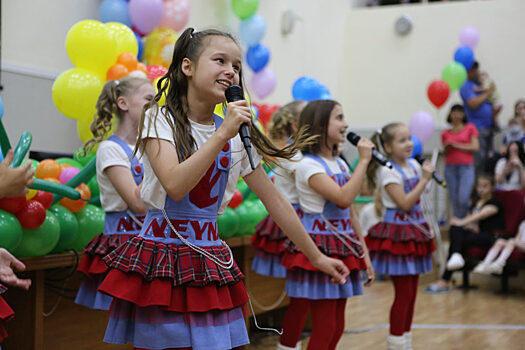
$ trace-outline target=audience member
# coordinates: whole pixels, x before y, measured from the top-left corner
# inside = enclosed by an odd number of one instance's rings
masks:
[[[524,169],[525,163],[525,154],[523,144],[518,141],[513,141],[508,146],[505,156],[499,159],[495,167],[495,173],[496,189],[501,190],[508,191],[525,189],[525,173]]]

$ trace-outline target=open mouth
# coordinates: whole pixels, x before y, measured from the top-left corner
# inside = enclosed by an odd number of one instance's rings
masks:
[[[217,80],[217,84],[218,83],[221,85],[225,86],[227,88],[231,86],[231,83],[229,81],[223,80]]]

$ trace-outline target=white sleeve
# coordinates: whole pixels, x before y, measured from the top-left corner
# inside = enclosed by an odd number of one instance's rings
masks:
[[[169,141],[175,145],[173,135],[174,132],[168,123],[167,118],[171,118],[171,114],[166,115],[163,111],[163,109],[159,108],[157,116],[155,118],[154,108],[150,108],[146,113],[144,125],[141,135],[141,139],[150,138],[156,138],[163,139]]]
[[[397,171],[394,168],[390,169],[386,167],[381,167],[379,173],[380,178],[380,182],[377,183],[381,185],[381,187],[384,187],[389,184],[393,183],[403,185],[403,182],[401,174]]]
[[[243,152],[244,152],[242,157],[241,160],[241,168],[240,177],[243,177],[249,174],[254,171],[253,170],[250,164],[249,159],[243,147],[242,153]],[[256,167],[260,164],[263,158],[257,151],[253,145],[252,144],[251,152],[254,163]]]
[[[97,162],[97,170],[101,173],[107,168],[111,166],[123,166],[130,169],[130,162],[126,154],[120,145],[112,141],[105,141],[100,144],[96,154]]]
[[[308,181],[310,177],[316,174],[321,173],[326,173],[326,171],[322,164],[312,159],[305,157],[299,161],[296,167],[296,182],[308,185]]]
[[[495,171],[494,169],[495,174],[503,174],[504,169],[506,164],[507,159],[506,158],[502,158],[498,160],[495,166]]]

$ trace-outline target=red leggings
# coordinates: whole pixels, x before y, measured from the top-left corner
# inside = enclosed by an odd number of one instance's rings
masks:
[[[308,350],[335,350],[337,344],[343,333],[345,324],[345,315],[346,299],[332,299],[312,300],[295,298],[291,298],[291,302],[283,321],[283,334],[281,337],[281,344],[290,347],[295,347],[300,338],[308,310],[308,303],[312,316],[312,331],[308,347]]]
[[[410,331],[413,317],[418,285],[418,275],[403,275],[399,276],[391,276],[395,291],[395,298],[391,308],[390,317],[390,335],[400,336],[404,333]]]

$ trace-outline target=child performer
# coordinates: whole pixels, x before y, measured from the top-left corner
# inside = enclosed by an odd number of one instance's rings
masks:
[[[426,161],[422,167],[412,158],[413,145],[408,127],[400,123],[391,123],[382,128],[381,132],[376,132],[372,138],[378,150],[384,150],[393,165],[393,170],[386,167],[378,168],[377,163],[372,163],[367,170],[367,176],[371,189],[378,187],[382,194],[382,202],[385,209],[383,220],[370,228],[366,240],[376,273],[390,275],[395,288],[395,297],[390,314],[390,334],[387,339],[388,349],[393,350],[411,349],[411,327],[417,291],[419,274],[429,272],[432,268],[431,254],[434,249],[433,236],[420,208],[420,196],[431,178],[434,167]]]
[[[138,125],[144,105],[152,101],[155,91],[149,80],[142,78],[127,77],[117,81],[110,81],[106,83],[96,105],[97,114],[91,126],[94,137],[86,143],[85,148],[88,151],[98,144],[96,169],[102,207],[106,213],[104,233],[97,236],[83,249],[84,255],[77,269],[86,275],[79,290],[75,302],[94,309],[109,310],[112,298],[96,291],[107,272],[107,267],[101,258],[125,242],[132,236],[139,233],[147,208],[140,198],[140,185],[143,176],[142,165],[133,154],[137,136]],[[112,127],[112,119],[115,115],[118,119],[118,125],[113,135],[102,142]]]
[[[104,258],[111,271],[98,289],[114,297],[105,342],[121,344],[131,341],[136,348],[159,349],[195,349],[217,350],[237,348],[249,342],[241,307],[249,300],[242,281],[243,275],[234,261],[229,247],[219,239],[216,219],[230,200],[240,175],[261,200],[278,225],[298,244],[315,266],[332,275],[335,283],[343,283],[349,271],[341,262],[324,256],[308,237],[292,207],[275,188],[260,165],[252,170],[238,133],[241,123],[250,125],[251,143],[263,156],[292,158],[296,144],[302,144],[307,139],[298,136],[293,144],[283,149],[277,148],[251,124],[251,110],[245,100],[229,103],[224,120],[213,114],[215,105],[225,101],[225,90],[232,85],[242,85],[241,49],[231,35],[217,30],[195,31],[188,27],[176,41],[172,62],[167,73],[158,83],[159,91],[154,101],[166,93],[166,107],[161,109],[154,103],[140,121],[137,148],[142,151],[145,176],[140,194],[149,208],[140,235],[132,238]],[[255,150],[251,153],[258,164],[261,158]]]
[[[252,240],[255,250],[255,254],[251,269],[262,275],[279,278],[286,278],[286,269],[281,264],[281,259],[284,252],[284,248],[283,244],[287,237],[283,231],[277,225],[269,214],[265,219],[258,224]],[[283,147],[290,143],[297,131],[299,115],[306,104],[304,101],[297,100],[286,105],[278,109],[272,117],[272,120],[268,128],[270,138],[274,144]],[[291,160],[293,161],[280,160],[280,166],[274,169],[275,176],[274,181],[275,186],[293,206],[297,212],[299,205],[297,192],[295,188],[294,168],[303,155],[299,151]],[[308,313],[308,308],[304,309],[304,313]]]
[[[362,294],[360,270],[366,270],[370,284],[375,278],[357,217],[351,206],[359,192],[371,157],[372,142],[363,138],[359,143],[359,162],[351,178],[344,162],[336,156],[338,144],[344,141],[347,126],[341,106],[337,102],[329,100],[311,101],[300,114],[299,129],[307,125],[311,134],[317,136],[315,143],[302,148],[304,156],[296,167],[295,177],[300,206],[304,213],[301,221],[311,238],[323,253],[343,261],[351,272],[345,285],[333,285],[330,281],[330,277],[313,266],[293,243],[288,241],[286,245],[287,250],[283,258],[283,265],[288,269],[286,290],[291,299],[291,303],[283,321],[283,333],[278,349],[300,349],[298,342],[305,320],[305,314],[295,312],[303,305],[309,305],[312,317],[312,331],[308,349],[322,350],[327,349],[334,350],[344,330],[346,298]]]

